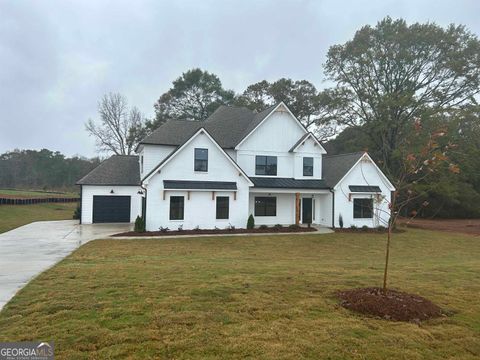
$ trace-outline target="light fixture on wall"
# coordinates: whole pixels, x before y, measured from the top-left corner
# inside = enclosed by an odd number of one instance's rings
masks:
[[[111,188],[110,194],[114,194],[114,190],[112,189]]]
[[[141,190],[140,189],[137,193],[137,194],[142,195],[145,193]]]

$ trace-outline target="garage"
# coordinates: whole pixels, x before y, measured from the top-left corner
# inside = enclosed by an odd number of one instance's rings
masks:
[[[130,222],[131,204],[131,196],[93,196],[93,223],[113,223]]]

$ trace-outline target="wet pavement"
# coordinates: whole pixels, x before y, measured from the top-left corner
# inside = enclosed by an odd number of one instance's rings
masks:
[[[24,286],[34,277],[60,261],[78,247],[92,240],[107,237],[115,233],[131,230],[132,224],[108,224],[80,225],[74,220],[66,220],[64,221],[48,221],[32,223],[4,233],[0,234],[0,309]]]

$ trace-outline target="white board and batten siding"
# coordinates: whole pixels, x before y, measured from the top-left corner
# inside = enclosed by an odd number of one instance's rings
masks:
[[[139,155],[140,169],[140,177],[142,178],[148,174],[151,170],[161,162],[176,149],[176,146],[162,145],[154,145],[144,144],[141,151]],[[143,170],[141,163],[143,157]]]
[[[277,177],[294,178],[294,153],[289,153],[289,149],[305,134],[305,131],[288,112],[282,111],[275,111],[259,125],[255,131],[245,138],[243,142],[238,145],[237,154],[237,164],[244,170],[248,176],[255,176],[255,155],[277,156]]]
[[[366,226],[370,227],[387,226],[390,215],[389,206],[393,189],[386,178],[380,173],[378,169],[370,160],[368,156],[364,156],[346,175],[335,187],[335,227],[339,227],[339,216],[342,215],[344,226],[346,228],[352,226],[361,227]],[[373,218],[363,219],[354,218],[353,213],[353,199],[358,198],[371,198],[374,197],[373,205],[374,207],[374,214]],[[352,193],[349,188],[349,185],[378,186],[380,187],[383,200],[376,202],[374,194],[366,193]]]
[[[137,216],[141,215],[142,199],[142,195],[137,193],[142,189],[138,186],[116,186],[82,185],[81,210],[81,216],[82,224],[91,224],[93,221],[93,196],[131,196],[130,217],[130,222],[134,222]],[[111,192],[113,189],[113,195]]]
[[[181,149],[156,173],[151,177],[145,185],[147,189],[147,230],[152,231],[158,230],[160,226],[175,230],[181,225],[184,229],[193,229],[197,227],[205,229],[222,228],[232,225],[238,228],[245,228],[248,215],[249,182],[235,167],[229,159],[206,134],[200,133]],[[166,190],[165,195],[163,180],[211,181],[230,182],[237,182],[236,201],[234,195],[234,191],[227,190],[215,191],[212,201],[212,190],[190,190],[190,199],[188,199],[188,190]],[[184,220],[170,220],[170,196],[184,196]],[[208,149],[208,172],[194,172],[194,148]],[[216,219],[216,196],[229,196],[229,219],[224,220]]]

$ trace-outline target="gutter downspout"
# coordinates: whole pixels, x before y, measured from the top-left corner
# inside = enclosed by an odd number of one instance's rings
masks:
[[[141,182],[140,187],[144,190],[145,194],[145,210],[142,214],[145,227],[146,229],[146,222],[147,204],[147,188],[144,187],[142,183]],[[143,212],[143,200],[142,202],[142,212]]]
[[[334,230],[335,226],[335,192],[331,189],[328,190],[332,193],[332,227]]]
[[[83,185],[80,185],[80,207],[79,205],[80,211],[79,223],[81,226],[82,222],[82,209],[83,197],[82,199],[83,195]]]

